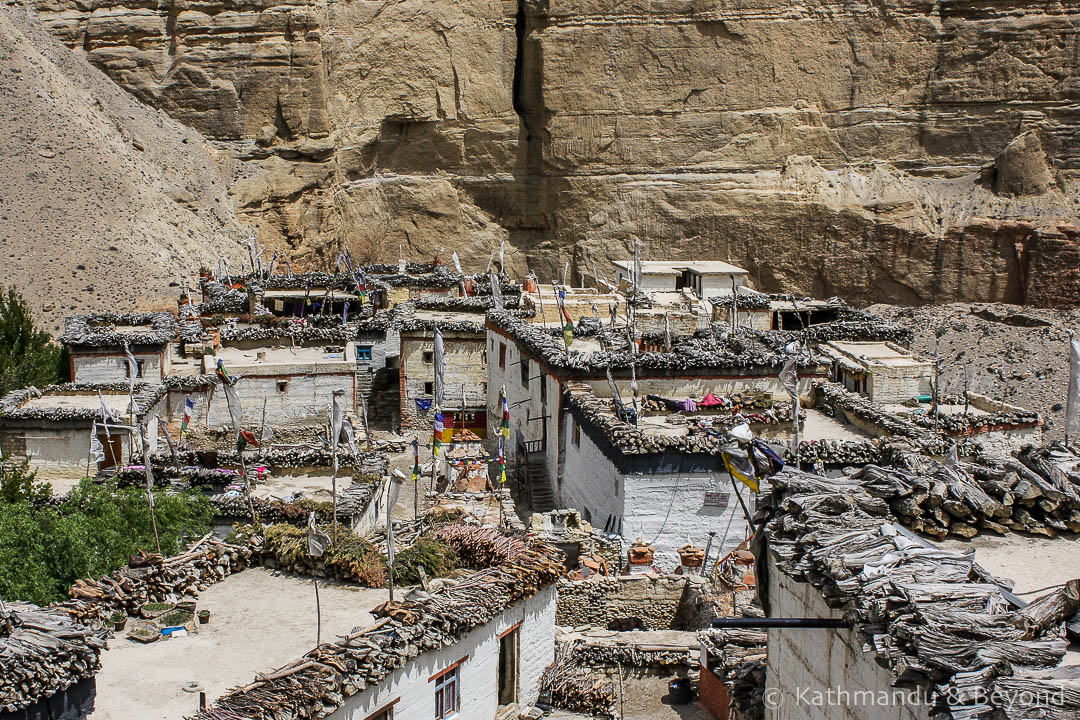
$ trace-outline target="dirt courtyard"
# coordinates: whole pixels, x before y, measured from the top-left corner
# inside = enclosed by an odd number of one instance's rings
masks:
[[[203,591],[197,608],[211,610],[210,623],[201,626],[198,634],[143,645],[127,638],[125,630],[109,641],[109,648],[102,656],[102,668],[97,677],[97,710],[90,716],[95,720],[180,720],[198,710],[199,695],[182,690],[184,683],[199,682],[206,693],[208,705],[229,688],[253,680],[257,672],[271,671],[303,655],[316,645],[316,607],[313,580],[277,574],[262,568],[249,568]],[[354,629],[374,622],[368,611],[387,599],[387,591],[319,582],[322,615],[322,642],[332,641]]]

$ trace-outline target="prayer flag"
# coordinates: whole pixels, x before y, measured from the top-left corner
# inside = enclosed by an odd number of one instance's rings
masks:
[[[726,451],[721,454],[725,466],[727,470],[733,477],[746,485],[755,493],[759,493],[759,486],[757,482],[753,468],[749,461],[748,457],[743,453],[741,458],[736,451],[730,453]]]
[[[444,380],[444,345],[442,333],[436,325],[434,331],[434,350],[433,354],[434,364],[434,397],[435,405],[437,409],[443,404]]]
[[[492,291],[494,309],[500,311],[504,309],[504,301],[502,295],[499,278],[493,273],[489,274]]]
[[[185,399],[183,418],[181,428],[181,434],[186,432],[193,416],[195,404],[189,394]]]
[[[442,445],[442,437],[445,430],[444,418],[440,408],[436,405],[433,424],[433,446],[432,450],[433,458],[438,459],[440,450]]]
[[[90,454],[92,462],[97,463],[105,462],[106,457],[104,448],[97,435],[97,423],[94,421],[91,432],[90,445]]]
[[[417,439],[415,437],[412,442],[414,453],[414,465],[411,478],[413,482],[417,482],[421,472],[419,461],[419,448]]]
[[[1074,442],[1080,441],[1080,342],[1071,338],[1070,343],[1069,374],[1069,382],[1067,396],[1065,434],[1067,441]]]
[[[218,358],[216,365],[216,375],[226,387],[235,385],[238,378],[235,378],[229,374],[225,368],[222,360]]]

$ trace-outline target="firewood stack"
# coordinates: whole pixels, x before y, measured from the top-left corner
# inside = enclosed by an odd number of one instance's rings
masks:
[[[710,670],[724,682],[735,706],[744,720],[760,720],[764,717],[765,663],[767,644],[767,632],[755,629],[727,628],[705,630],[698,632],[698,639],[708,656]]]
[[[1061,678],[1044,669],[1056,667],[1065,655],[1064,621],[1080,611],[1080,581],[1073,580],[1024,607],[1014,607],[991,576],[979,567],[971,554],[927,548],[897,530],[886,500],[869,492],[861,478],[828,479],[788,469],[771,478],[772,493],[759,501],[759,520],[767,520],[765,532],[778,571],[795,581],[808,582],[820,590],[825,603],[852,621],[863,646],[889,671],[894,685],[914,685],[927,692],[931,716],[939,712],[950,718],[1074,718],[1080,715],[1080,693],[1067,689],[1063,696],[1050,695],[1062,690]],[[1019,676],[1032,684],[1031,703],[1042,697],[1059,697],[1051,714],[1003,691]]]
[[[489,557],[499,562],[437,592],[413,592],[407,601],[384,604],[372,612],[379,619],[371,626],[354,632],[333,643],[325,643],[278,671],[257,676],[254,682],[227,692],[215,704],[192,717],[198,720],[234,720],[238,718],[295,718],[326,717],[345,704],[347,698],[382,680],[420,654],[450,646],[472,630],[491,621],[516,600],[530,596],[553,583],[562,572],[561,552],[542,543],[523,547],[503,544],[476,527],[472,533],[448,534],[443,537],[461,556]],[[512,557],[508,562],[499,552],[509,547]]]
[[[82,680],[93,677],[100,668],[100,654],[105,644],[103,636],[75,623],[62,612],[19,602],[7,604],[6,610],[0,610],[0,713],[15,713],[68,688]]]
[[[541,678],[541,691],[549,693],[551,704],[557,708],[594,717],[617,718],[617,694],[615,682],[580,664],[575,658],[576,648],[572,646],[561,646],[558,652],[554,663],[546,669]]]
[[[52,606],[68,613],[73,620],[96,628],[113,614],[122,613],[134,616],[144,604],[174,601],[186,595],[194,595],[227,576],[243,569],[249,564],[252,552],[249,547],[225,543],[207,536],[180,555],[163,560],[157,556],[151,556],[156,562],[136,562],[96,581],[80,580],[68,591],[72,599]]]
[[[852,475],[871,496],[885,500],[905,527],[939,539],[949,535],[970,538],[984,531],[1003,534],[1015,530],[1052,537],[1061,532],[1080,532],[1080,457],[1061,445],[1041,448],[1026,447],[1016,454],[1016,459],[1003,462],[985,460],[975,463],[959,463],[955,469],[911,454],[905,455],[897,467],[887,468],[869,464]]]

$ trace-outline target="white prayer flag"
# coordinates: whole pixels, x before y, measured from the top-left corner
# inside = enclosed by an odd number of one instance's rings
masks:
[[[1080,440],[1080,341],[1071,338],[1070,343],[1069,372],[1069,382],[1067,398],[1065,435],[1068,441],[1073,442]]]
[[[443,336],[437,325],[434,329],[434,372],[435,408],[442,408],[444,387],[444,349]]]

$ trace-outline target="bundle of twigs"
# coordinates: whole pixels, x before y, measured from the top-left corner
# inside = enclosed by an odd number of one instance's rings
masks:
[[[546,669],[541,678],[541,690],[549,693],[552,705],[558,708],[591,716],[613,718],[617,716],[616,709],[617,693],[614,681],[583,666],[576,661],[576,644],[566,643],[558,649],[555,661]]]
[[[100,667],[100,654],[105,644],[103,637],[74,622],[65,614],[56,610],[39,608],[28,603],[10,603],[0,615],[0,712],[15,713],[39,701],[50,697],[84,679],[92,677]]]

